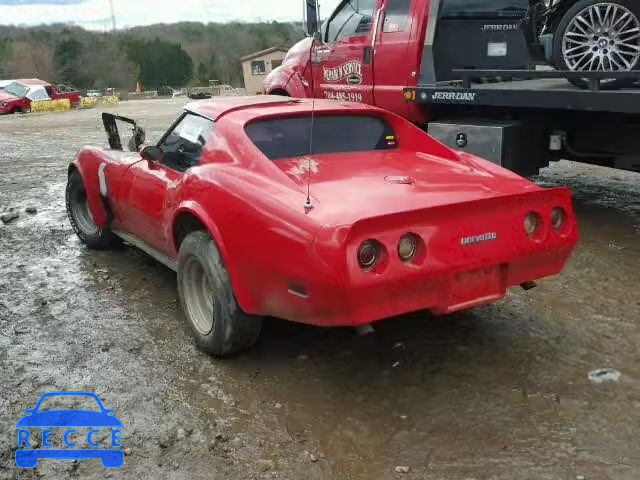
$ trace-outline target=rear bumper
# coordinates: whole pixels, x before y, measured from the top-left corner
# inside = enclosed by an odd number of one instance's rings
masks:
[[[269,312],[270,315],[283,316],[289,320],[321,326],[356,326],[416,311],[427,310],[436,315],[443,315],[495,302],[503,298],[508,288],[554,275],[560,273],[571,254],[574,244],[503,263],[488,264],[471,270],[433,273],[421,271],[394,278],[380,284],[357,287],[351,285],[344,288],[326,285],[310,285],[307,298],[291,294],[286,311]]]

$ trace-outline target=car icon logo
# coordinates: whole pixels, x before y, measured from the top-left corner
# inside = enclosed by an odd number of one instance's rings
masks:
[[[15,453],[15,463],[20,468],[34,468],[40,459],[100,459],[105,468],[120,468],[124,462],[124,452],[120,443],[122,423],[115,415],[115,410],[106,409],[97,395],[89,392],[70,391],[44,393],[33,409],[27,409],[24,416],[17,422],[18,434],[18,447]],[[59,408],[61,404],[82,404],[82,408]]]

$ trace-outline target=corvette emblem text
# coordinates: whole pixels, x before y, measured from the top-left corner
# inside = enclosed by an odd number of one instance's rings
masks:
[[[465,246],[479,243],[484,242],[497,240],[497,233],[495,232],[484,233],[484,234],[466,237],[461,238],[460,244]]]

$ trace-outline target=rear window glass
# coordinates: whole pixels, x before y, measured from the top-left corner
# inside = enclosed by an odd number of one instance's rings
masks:
[[[392,149],[396,147],[396,140],[393,130],[384,120],[378,117],[366,116],[315,116],[313,126],[313,154],[325,154]],[[246,126],[246,133],[256,146],[271,160],[300,157],[310,154],[311,130],[311,116],[306,116],[254,122]]]

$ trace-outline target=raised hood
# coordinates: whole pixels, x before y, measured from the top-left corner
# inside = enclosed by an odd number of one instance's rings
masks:
[[[314,205],[311,215],[324,224],[337,225],[349,224],[365,218],[513,194],[540,189],[536,185],[509,172],[495,174],[461,161],[453,161],[426,154],[402,150],[389,150],[333,155],[316,155],[310,162],[306,159],[279,160],[274,163],[306,193],[307,179],[310,179],[310,190]]]

